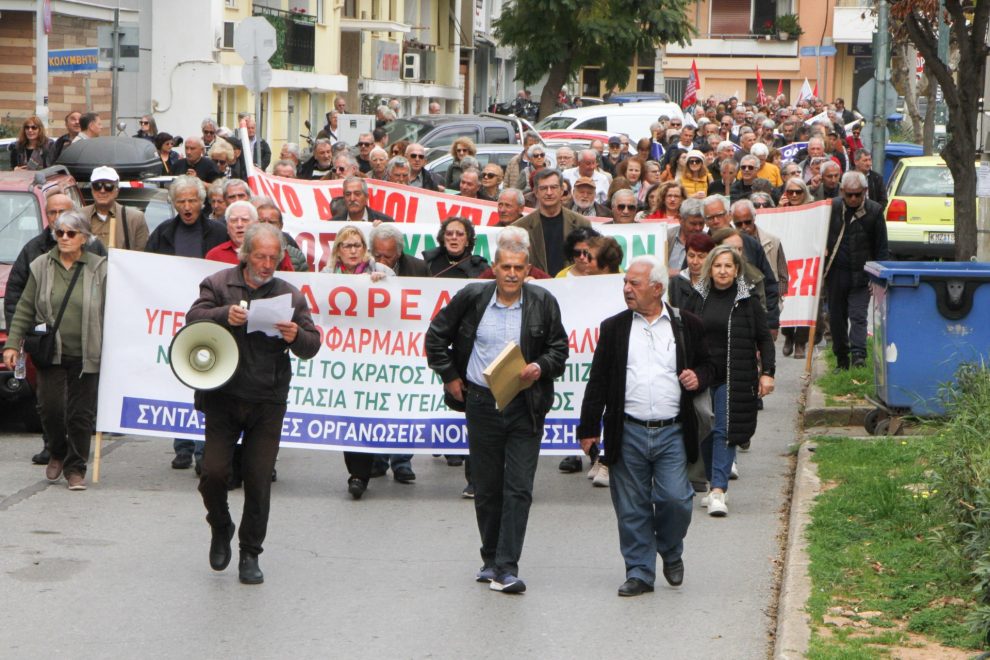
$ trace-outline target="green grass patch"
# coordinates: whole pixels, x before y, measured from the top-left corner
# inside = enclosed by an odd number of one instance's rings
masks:
[[[815,459],[825,491],[817,499],[808,533],[813,589],[807,606],[815,624],[809,657],[817,659],[836,658],[872,658],[882,654],[882,648],[903,643],[904,631],[921,634],[942,644],[970,649],[980,648],[980,637],[966,624],[966,615],[974,606],[972,589],[975,581],[957,552],[947,552],[945,544],[933,540],[933,532],[944,527],[948,519],[941,508],[934,504],[939,492],[932,485],[927,458],[935,450],[936,436],[868,440],[819,438]],[[852,621],[862,620],[860,612],[880,612],[869,617],[869,627],[824,627],[825,616],[842,616]]]
[[[844,406],[861,401],[868,395],[872,396],[875,392],[872,354],[873,350],[872,342],[867,342],[868,356],[864,367],[852,368],[835,373],[836,359],[830,348],[821,352],[826,364],[823,375],[818,379],[817,384],[822,390],[825,395],[827,405]]]

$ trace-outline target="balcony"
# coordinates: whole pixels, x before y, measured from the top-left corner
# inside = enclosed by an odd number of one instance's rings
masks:
[[[303,13],[286,11],[258,5],[253,5],[253,16],[263,16],[275,28],[277,37],[277,48],[269,63],[275,69],[303,71],[313,71],[315,64],[315,34],[316,16]]]
[[[781,41],[771,35],[721,35],[709,34],[700,36],[684,46],[669,44],[666,48],[666,55],[671,56],[717,57],[798,57],[798,44],[796,40]]]

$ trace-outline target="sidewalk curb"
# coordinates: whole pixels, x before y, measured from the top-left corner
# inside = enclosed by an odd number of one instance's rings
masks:
[[[820,492],[820,482],[812,453],[814,443],[802,442],[799,448],[793,489],[783,572],[778,601],[778,620],[775,638],[774,659],[779,660],[795,660],[806,656],[811,634],[811,620],[805,608],[812,588],[808,572],[809,560],[805,535],[815,499]]]
[[[824,360],[815,360],[812,369],[811,379],[806,394],[806,404],[803,416],[802,428],[806,429],[812,427],[863,426],[865,422],[865,417],[874,407],[867,405],[827,406],[824,393],[814,382],[821,376],[825,364]]]

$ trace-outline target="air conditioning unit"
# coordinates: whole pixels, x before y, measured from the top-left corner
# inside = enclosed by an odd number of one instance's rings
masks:
[[[403,80],[420,80],[420,61],[421,55],[418,53],[407,53],[403,55],[402,76]]]

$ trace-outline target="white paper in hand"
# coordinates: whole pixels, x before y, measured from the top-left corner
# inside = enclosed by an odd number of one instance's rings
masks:
[[[287,322],[292,320],[293,314],[291,295],[287,293],[271,298],[253,300],[248,311],[247,333],[259,331],[273,337],[280,337],[281,333],[274,325],[279,322]]]

